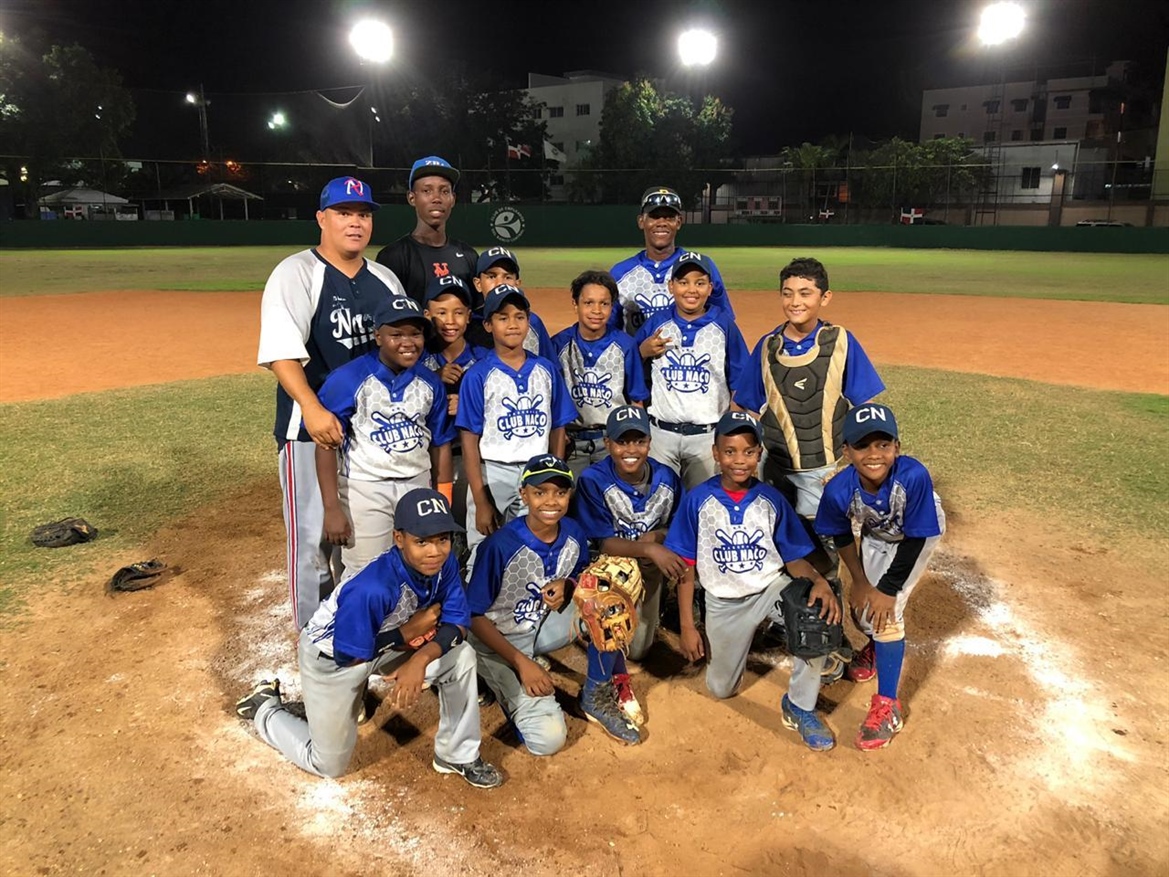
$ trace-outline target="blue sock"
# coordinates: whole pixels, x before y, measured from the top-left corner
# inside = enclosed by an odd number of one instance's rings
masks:
[[[589,683],[599,683],[606,682],[612,679],[617,656],[621,654],[619,651],[603,652],[590,643],[587,649],[588,664],[587,677]]]
[[[875,659],[878,684],[878,692],[881,696],[896,700],[905,651],[904,639],[893,642],[886,642],[874,641]]]

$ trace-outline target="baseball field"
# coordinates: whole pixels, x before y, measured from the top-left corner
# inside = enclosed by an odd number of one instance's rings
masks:
[[[534,759],[518,746],[497,706],[483,710],[483,755],[506,773],[504,787],[484,793],[429,768],[438,704],[432,696],[404,715],[384,705],[361,731],[352,773],[341,780],[317,780],[289,765],[236,718],[231,705],[260,677],[274,674],[295,695],[295,642],[283,585],[284,537],[271,426],[274,379],[255,367],[260,291],[269,270],[292,249],[0,252],[0,732],[5,757],[0,789],[2,873],[585,874],[1164,875],[1168,869],[1169,637],[1163,571],[1169,521],[1169,265],[1163,256],[964,251],[713,249],[749,344],[780,321],[776,273],[794,255],[815,255],[827,264],[836,294],[824,315],[852,330],[877,364],[902,427],[903,449],[930,466],[950,528],[907,613],[906,727],[889,749],[865,754],[851,747],[872,687],[841,682],[823,689],[821,705],[841,744],[831,753],[811,753],[779,721],[790,661],[781,651],[755,650],[739,696],[716,702],[666,632],[633,680],[649,718],[644,745],[624,749],[585,722],[575,705],[584,670],[584,651],[571,646],[553,657],[559,696],[569,715],[569,746],[552,759]],[[569,280],[582,268],[611,266],[626,250],[518,250],[525,285],[551,332],[570,323]],[[180,571],[158,589],[107,597],[103,584],[119,566],[157,556]],[[56,550],[33,548],[27,536],[36,523],[82,515],[102,531],[95,542]]]

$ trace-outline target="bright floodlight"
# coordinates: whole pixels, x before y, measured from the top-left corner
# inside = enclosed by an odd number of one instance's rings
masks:
[[[193,104],[197,103],[197,98],[194,93],[188,92],[185,97],[187,103]]]
[[[268,123],[268,127],[271,129],[283,128],[288,122],[284,113],[278,111],[273,114]]]
[[[376,20],[366,19],[355,24],[349,34],[349,40],[356,53],[361,59],[375,63],[386,63],[393,54],[393,39],[391,29],[384,23]]]
[[[715,36],[707,30],[692,29],[681,34],[678,41],[678,50],[681,63],[685,66],[703,66],[708,65],[714,60],[717,49],[717,41]]]
[[[1021,33],[1024,25],[1025,15],[1023,8],[1015,2],[999,2],[986,7],[981,16],[978,37],[984,45],[998,45],[1016,37]]]

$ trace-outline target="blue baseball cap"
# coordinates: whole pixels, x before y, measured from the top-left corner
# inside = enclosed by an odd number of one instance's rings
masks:
[[[762,442],[762,430],[758,420],[750,414],[744,411],[727,411],[717,422],[715,429],[715,436],[725,436],[735,434],[747,430],[753,433],[758,441]]]
[[[469,307],[472,303],[470,291],[462,279],[455,275],[450,274],[440,277],[432,277],[428,279],[424,296],[423,304],[427,305],[435,299],[447,294],[453,294],[459,297],[461,301]]]
[[[487,319],[506,304],[511,303],[530,313],[530,304],[524,293],[517,287],[507,284],[501,284],[491,290],[485,298],[483,309],[483,319]]]
[[[887,406],[874,403],[869,403],[851,408],[846,416],[843,428],[843,439],[846,444],[854,446],[868,435],[879,433],[898,440],[898,427],[893,412]]]
[[[688,251],[681,254],[673,266],[670,273],[670,280],[682,274],[684,270],[690,267],[696,267],[709,277],[713,276],[714,267],[710,258],[700,253],[692,251]]]
[[[531,458],[526,465],[521,476],[521,486],[539,485],[551,480],[558,479],[566,480],[569,486],[572,486],[575,477],[565,461],[551,454],[544,454]]]
[[[394,528],[418,537],[427,537],[443,533],[462,532],[463,528],[455,522],[448,503],[444,496],[435,490],[428,488],[417,488],[408,492],[399,499],[395,507]]]
[[[385,325],[392,325],[409,321],[415,321],[422,325],[425,331],[431,324],[416,301],[408,296],[393,294],[378,304],[373,313],[375,329]]]
[[[640,213],[644,214],[659,209],[668,209],[680,214],[682,213],[682,201],[679,195],[675,190],[664,187],[651,187],[642,194]]]
[[[518,278],[520,271],[518,261],[512,252],[503,246],[495,246],[486,250],[479,256],[476,269],[476,274],[482,274],[500,262],[510,262]]]
[[[332,180],[325,185],[321,192],[319,206],[322,211],[341,204],[365,204],[375,211],[381,206],[372,199],[372,193],[369,184],[352,177],[340,177]]]
[[[607,418],[605,430],[605,437],[615,441],[630,432],[637,432],[648,437],[651,433],[648,417],[643,408],[635,406],[622,406],[613,410]]]
[[[408,188],[412,188],[416,179],[428,176],[440,176],[449,180],[452,186],[456,185],[460,176],[459,172],[447,161],[436,154],[418,159],[412,166],[408,180]]]

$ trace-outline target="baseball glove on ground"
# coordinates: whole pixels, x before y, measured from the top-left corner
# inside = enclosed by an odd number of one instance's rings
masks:
[[[107,585],[107,592],[120,592],[135,591],[154,587],[168,577],[172,571],[165,563],[157,559],[152,559],[147,561],[133,563],[118,570],[109,581]]]
[[[593,644],[601,651],[627,651],[638,623],[636,606],[645,593],[640,567],[635,559],[602,554],[577,577],[572,594],[572,599],[582,626],[586,630]]]
[[[81,518],[72,517],[37,526],[31,531],[30,538],[34,545],[40,547],[57,548],[90,541],[98,535],[97,529]]]
[[[794,656],[807,659],[828,655],[840,649],[843,638],[842,624],[829,624],[818,615],[822,608],[819,600],[811,606],[807,605],[813,582],[806,578],[794,578],[790,584],[782,590],[781,597],[776,608],[781,610],[784,620],[788,652]]]

